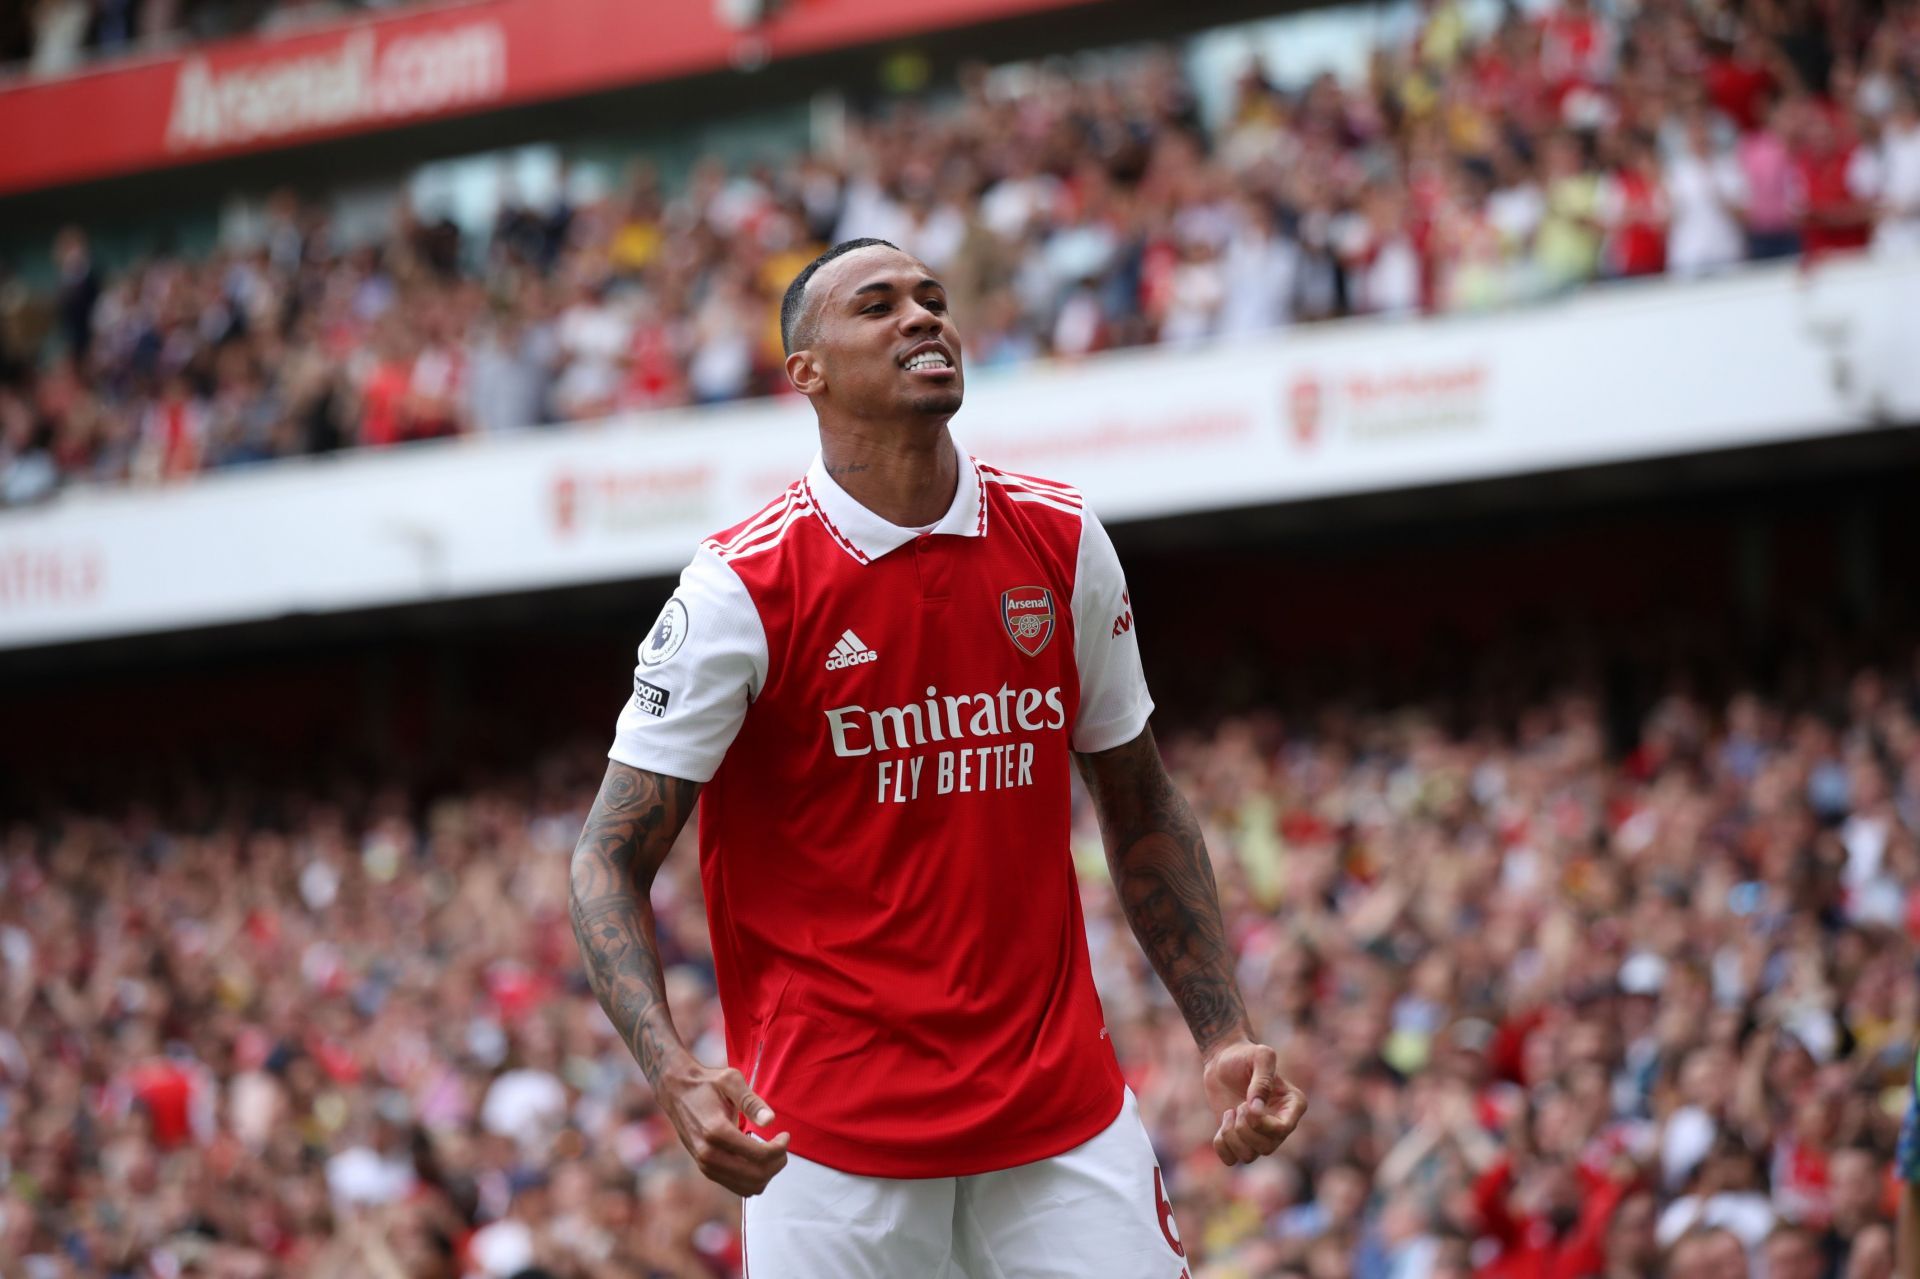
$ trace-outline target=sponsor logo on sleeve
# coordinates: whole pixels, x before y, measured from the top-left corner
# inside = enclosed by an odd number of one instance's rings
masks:
[[[1037,656],[1047,645],[1055,632],[1055,615],[1052,595],[1049,589],[1035,585],[1006,590],[1001,597],[1001,615],[1006,632],[1016,648],[1029,657]]]
[[[633,705],[639,710],[656,718],[663,717],[670,700],[670,692],[666,689],[636,677],[634,687]]]
[[[640,650],[639,657],[643,666],[656,667],[666,662],[678,652],[685,640],[690,626],[689,615],[685,604],[676,596],[668,601]]]

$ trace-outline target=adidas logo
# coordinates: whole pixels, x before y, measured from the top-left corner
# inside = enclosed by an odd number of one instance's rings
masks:
[[[878,653],[869,648],[849,629],[844,632],[826,659],[825,669],[831,671],[844,669],[857,665],[877,661]]]

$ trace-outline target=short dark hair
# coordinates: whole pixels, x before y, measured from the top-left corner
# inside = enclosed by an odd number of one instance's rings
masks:
[[[781,306],[780,323],[784,351],[790,355],[798,345],[804,345],[803,339],[810,340],[810,333],[802,332],[805,309],[804,295],[808,284],[820,267],[852,251],[880,245],[900,252],[897,245],[883,239],[869,237],[844,240],[823,252],[798,273],[786,290]]]

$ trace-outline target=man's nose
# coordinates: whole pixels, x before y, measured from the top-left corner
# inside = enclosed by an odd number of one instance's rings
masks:
[[[907,332],[938,334],[943,327],[940,315],[917,302],[909,302],[901,311],[903,329]]]

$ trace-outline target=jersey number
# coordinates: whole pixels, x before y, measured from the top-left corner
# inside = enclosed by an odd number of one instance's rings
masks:
[[[1178,1236],[1177,1226],[1174,1219],[1172,1206],[1165,1192],[1161,1171],[1156,1165],[1154,1172],[1154,1185],[1158,1214],[1159,1224],[1166,1242],[1177,1256],[1185,1257],[1184,1248]]]

